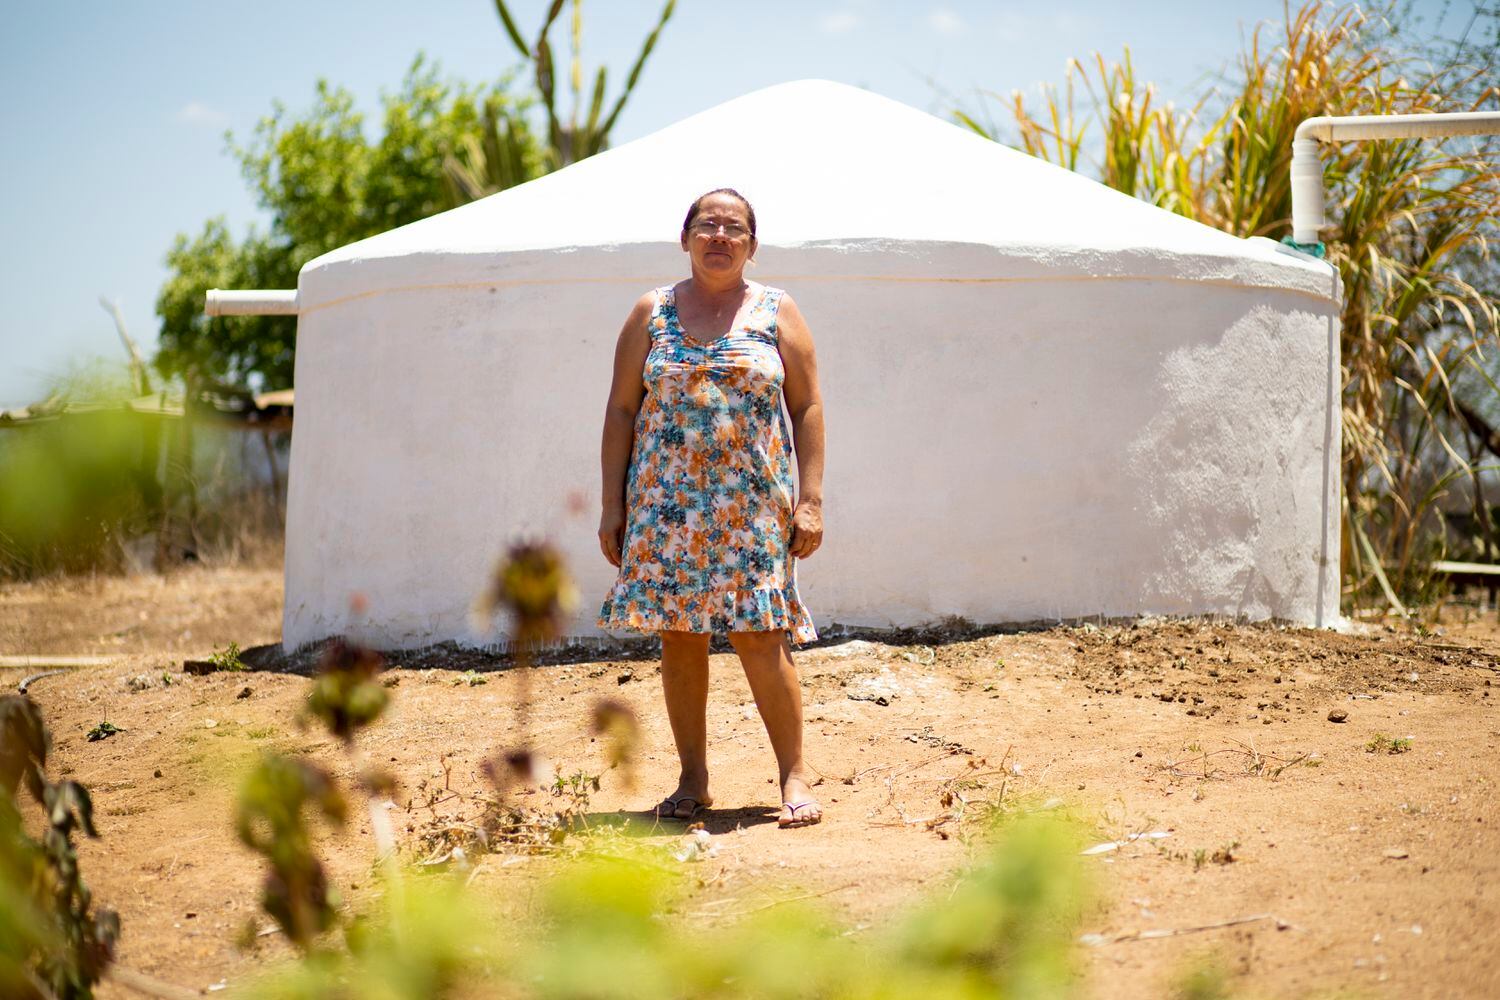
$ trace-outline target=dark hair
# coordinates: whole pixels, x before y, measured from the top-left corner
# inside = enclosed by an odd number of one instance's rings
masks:
[[[750,233],[753,238],[756,234],[756,219],[755,212],[747,198],[732,188],[724,187],[709,191],[700,196],[692,203],[683,223],[683,232],[686,232],[699,212],[702,201],[714,195],[721,194],[730,196],[740,201],[745,206]]]

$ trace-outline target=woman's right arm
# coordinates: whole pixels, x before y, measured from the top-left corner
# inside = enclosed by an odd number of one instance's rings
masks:
[[[633,442],[635,420],[644,396],[642,374],[650,346],[650,336],[647,326],[653,306],[653,296],[648,292],[634,306],[621,331],[616,346],[612,381],[605,414],[601,450],[602,482],[602,510],[599,531],[601,550],[612,565],[619,568],[626,516],[625,505],[626,479]]]

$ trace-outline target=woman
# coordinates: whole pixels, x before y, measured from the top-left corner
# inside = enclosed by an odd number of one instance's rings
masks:
[[[602,440],[603,506],[599,534],[602,551],[620,573],[598,616],[600,627],[660,633],[664,695],[682,769],[678,786],[655,810],[660,817],[688,820],[713,803],[705,760],[709,635],[726,631],[743,666],[780,767],[781,827],[817,824],[823,813],[810,788],[803,757],[800,689],[788,642],[816,639],[813,623],[797,592],[793,559],[809,557],[820,545],[824,430],[812,337],[794,302],[785,292],[744,280],[744,270],[757,250],[755,214],[744,196],[721,188],[697,199],[690,208],[679,239],[692,267],[689,279],[648,292],[637,301],[619,336]],[[780,412],[783,395],[792,426],[802,496],[794,499],[790,445]]]

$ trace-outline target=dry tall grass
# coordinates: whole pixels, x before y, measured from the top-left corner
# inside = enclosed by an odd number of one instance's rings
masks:
[[[1324,149],[1329,259],[1339,268],[1345,288],[1341,339],[1343,386],[1343,561],[1346,599],[1355,606],[1388,583],[1398,593],[1421,600],[1431,595],[1430,561],[1451,554],[1500,560],[1500,539],[1483,493],[1484,457],[1500,457],[1500,440],[1485,412],[1500,412],[1495,339],[1500,332],[1500,280],[1490,251],[1500,207],[1500,142],[1491,139],[1415,140],[1335,144]],[[1070,61],[1063,86],[1044,88],[1037,109],[1021,94],[986,96],[987,106],[957,113],[958,120],[994,139],[1006,134],[988,114],[997,101],[1013,124],[1019,149],[1072,170],[1091,168],[1105,185],[1241,237],[1290,235],[1290,146],[1297,124],[1313,116],[1471,111],[1496,107],[1495,51],[1458,42],[1435,54],[1393,27],[1389,15],[1313,2],[1252,33],[1221,85],[1185,109],[1161,100],[1154,86],[1138,79],[1128,51],[1120,63]],[[1463,484],[1474,514],[1456,531],[1442,502]],[[1468,28],[1494,29],[1500,11],[1475,6]]]

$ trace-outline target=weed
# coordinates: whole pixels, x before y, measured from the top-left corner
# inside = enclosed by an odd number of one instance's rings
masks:
[[[1392,737],[1378,732],[1364,745],[1365,752],[1375,754],[1395,755],[1407,752],[1412,749],[1413,742],[1410,737],[1402,738]]]
[[[333,926],[337,900],[332,894],[321,862],[312,849],[312,836],[304,813],[314,809],[338,827],[347,819],[347,805],[329,773],[311,763],[277,755],[265,755],[251,773],[239,795],[235,816],[236,834],[245,845],[265,857],[271,866],[262,886],[261,904],[291,942],[305,952],[311,950],[316,938]]]
[[[1210,851],[1201,848],[1193,850],[1192,859],[1194,871],[1201,870],[1205,865],[1210,863],[1221,866],[1230,864],[1239,859],[1235,852],[1240,845],[1238,841],[1233,841]]]
[[[248,667],[241,659],[241,649],[235,642],[231,642],[223,649],[212,652],[208,658],[209,662],[214,666],[215,670],[239,672],[248,671]]]
[[[454,678],[452,682],[454,685],[465,684],[470,687],[483,685],[487,683],[487,679],[474,670],[470,669],[464,673]]]
[[[1219,757],[1240,758],[1244,763],[1245,775],[1277,778],[1288,769],[1299,765],[1313,767],[1321,763],[1312,753],[1303,753],[1289,758],[1261,751],[1251,745],[1235,740],[1230,740],[1237,745],[1204,752],[1200,745],[1195,743],[1186,746],[1185,751],[1197,755],[1164,765],[1160,768],[1175,780],[1194,778],[1203,781],[1228,777],[1227,772],[1209,766],[1209,759]]]
[[[1237,855],[1234,853],[1240,845],[1238,841],[1233,841],[1228,844],[1220,846],[1208,857],[1211,862],[1218,865],[1227,865],[1237,860]]]
[[[266,726],[249,728],[245,732],[245,736],[250,739],[255,740],[260,740],[269,738],[276,735],[279,731],[278,727],[271,725]]]
[[[384,666],[383,658],[376,652],[353,645],[342,640],[335,640],[325,649],[320,665],[320,671],[307,700],[305,713],[322,721],[334,735],[349,745],[356,731],[376,720],[384,712],[389,700],[388,690],[375,679]]]
[[[613,699],[600,700],[593,708],[592,731],[596,737],[605,739],[605,761],[609,768],[621,770],[624,785],[627,790],[634,789],[633,761],[640,742],[640,727],[634,712],[626,703]]]
[[[90,730],[87,735],[87,740],[91,742],[103,740],[109,737],[125,731],[111,723],[107,721],[102,721]]]
[[[971,758],[965,761],[964,769],[942,782],[938,789],[939,813],[922,819],[909,819],[901,807],[896,807],[904,826],[920,825],[946,841],[954,832],[962,838],[977,824],[989,827],[1005,818],[1039,810],[1016,800],[1011,788],[1011,781],[1021,772],[1010,756],[1011,751],[1008,747],[998,766],[991,766],[986,758]],[[971,752],[963,748],[939,741],[945,754],[952,755]],[[1061,804],[1060,800],[1048,800],[1046,810]],[[897,772],[887,776],[888,783],[902,772]],[[1001,779],[997,789],[991,783],[997,777]]]
[[[559,772],[555,777],[552,788],[553,797],[566,796],[575,801],[580,801],[586,805],[591,792],[600,791],[600,775],[592,775],[579,770],[572,775],[565,777]]]
[[[82,784],[69,780],[53,783],[44,771],[52,739],[35,704],[24,696],[0,696],[0,997],[55,997],[68,1000],[88,998],[113,961],[120,925],[116,912],[102,907],[91,912],[92,895],[82,880],[72,836],[76,830],[96,839],[90,795]],[[38,804],[45,828],[37,839],[25,830],[18,800],[21,788]]]
[[[578,601],[578,592],[558,552],[546,543],[522,543],[513,547],[496,570],[489,587],[476,604],[476,617],[485,624],[500,611],[507,611],[511,618],[511,638],[521,650],[529,650],[541,643],[557,639]]]

